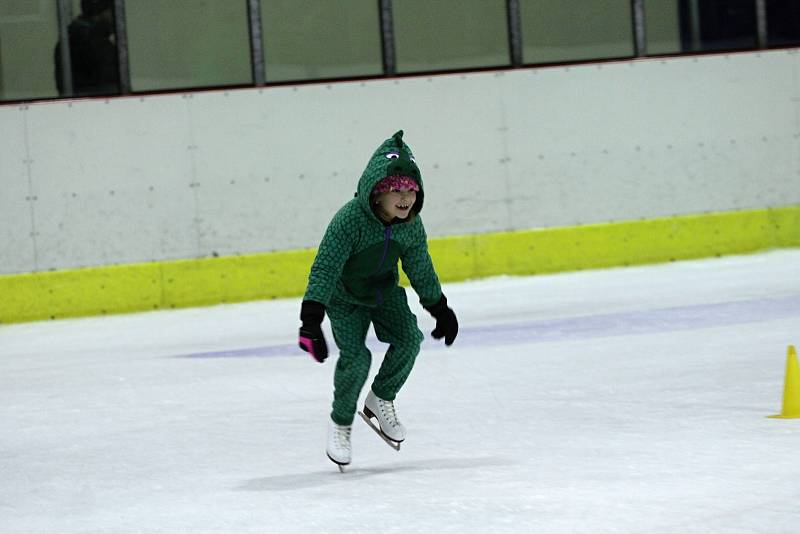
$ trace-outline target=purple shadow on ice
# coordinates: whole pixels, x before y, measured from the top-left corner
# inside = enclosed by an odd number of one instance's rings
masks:
[[[674,307],[520,322],[471,327],[467,324],[462,324],[454,347],[461,345],[480,346],[497,346],[578,340],[607,337],[703,329],[759,322],[800,316],[800,294],[791,296]],[[172,356],[178,358],[228,358],[294,356],[305,355],[295,343],[187,354]],[[426,338],[425,350],[445,349],[444,345]],[[368,344],[372,352],[381,353],[381,345],[374,339],[368,339]]]

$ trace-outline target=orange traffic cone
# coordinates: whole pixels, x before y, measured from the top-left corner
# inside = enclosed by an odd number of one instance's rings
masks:
[[[768,417],[785,419],[792,418],[800,418],[800,369],[798,365],[798,359],[795,347],[790,344],[788,350],[783,398],[783,402],[781,414]]]

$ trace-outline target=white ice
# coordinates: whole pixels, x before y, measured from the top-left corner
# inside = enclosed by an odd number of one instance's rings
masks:
[[[461,333],[452,348],[426,339],[415,368],[396,403],[409,434],[399,453],[389,448],[359,420],[355,420],[353,465],[342,475],[323,453],[336,354],[321,366],[295,348],[299,299],[0,327],[0,533],[311,533],[800,533],[800,419],[767,419],[780,411],[787,346],[800,343],[800,249],[745,256],[548,276],[492,279],[444,286],[461,323]],[[434,323],[408,293],[426,335]],[[373,337],[373,375],[381,361],[383,348]]]

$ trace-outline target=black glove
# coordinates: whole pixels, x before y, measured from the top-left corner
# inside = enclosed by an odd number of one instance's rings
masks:
[[[307,352],[316,360],[321,363],[324,362],[328,355],[328,349],[321,326],[325,313],[324,305],[318,302],[312,301],[303,301],[301,308],[300,318],[303,323],[299,330],[299,336],[298,343],[301,349]]]
[[[424,308],[436,319],[436,326],[431,335],[436,339],[445,338],[445,345],[451,346],[458,334],[458,321],[452,309],[447,306],[447,299],[443,294],[441,298],[436,304]]]

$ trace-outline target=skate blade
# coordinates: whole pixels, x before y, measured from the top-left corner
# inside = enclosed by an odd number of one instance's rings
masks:
[[[347,463],[342,463],[338,462],[331,457],[330,455],[326,454],[326,455],[329,459],[331,461],[335,464],[336,464],[340,472],[341,473],[345,473],[345,467],[349,466],[351,464]]]
[[[375,425],[370,418],[364,412],[360,411],[358,413],[362,418],[375,433],[388,445],[397,451],[401,450],[400,449],[400,442],[397,442],[387,437],[380,428],[381,427]]]

